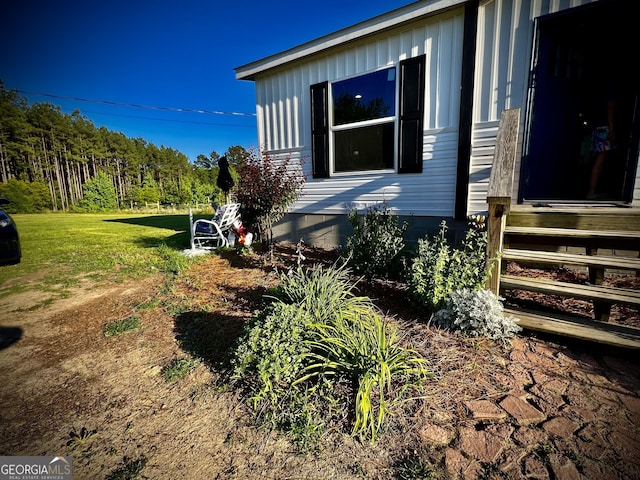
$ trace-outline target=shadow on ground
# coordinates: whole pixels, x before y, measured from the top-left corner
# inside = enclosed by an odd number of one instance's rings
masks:
[[[229,316],[217,313],[187,312],[177,316],[175,320],[174,331],[176,338],[183,350],[196,358],[200,358],[207,364],[213,367],[228,367],[228,355],[231,348],[242,332],[244,323],[244,318],[235,316]]]

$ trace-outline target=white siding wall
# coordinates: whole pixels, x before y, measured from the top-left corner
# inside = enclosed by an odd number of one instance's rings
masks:
[[[369,39],[346,47],[322,58],[296,64],[285,69],[256,78],[256,95],[260,145],[272,154],[290,154],[301,158],[308,178],[304,194],[291,211],[301,213],[346,214],[353,206],[361,208],[387,199],[393,210],[400,214],[424,216],[453,216],[455,193],[463,21],[462,9],[458,9]],[[341,175],[326,179],[311,179],[311,142],[309,85],[327,80],[331,81],[372,71],[421,54],[427,55],[426,93],[424,127],[423,174],[401,174],[396,173],[349,175]]]
[[[331,51],[330,55],[311,57],[278,70],[260,74],[255,78],[259,145],[273,154],[292,154],[303,159],[305,171],[309,174],[304,195],[292,210],[302,213],[344,214],[353,206],[362,207],[386,199],[397,213],[430,216],[453,216],[455,196],[463,18],[462,8],[399,27]],[[427,57],[426,98],[425,104],[423,174],[384,174],[335,176],[329,179],[311,179],[309,85],[327,80],[331,81],[371,71],[424,53]],[[597,0],[482,0],[479,9],[468,205],[468,214],[487,210],[486,193],[501,110],[512,108],[521,108],[521,124],[514,181],[516,201],[520,166],[534,23],[536,17],[590,3]],[[636,179],[633,205],[640,205],[640,178]]]

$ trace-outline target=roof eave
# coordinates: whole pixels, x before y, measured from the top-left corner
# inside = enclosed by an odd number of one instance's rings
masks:
[[[353,25],[284,51],[244,65],[234,68],[237,80],[254,80],[258,74],[319,53],[340,45],[348,43],[388,29],[394,28],[405,23],[412,22],[418,19],[464,3],[469,0],[422,0]]]

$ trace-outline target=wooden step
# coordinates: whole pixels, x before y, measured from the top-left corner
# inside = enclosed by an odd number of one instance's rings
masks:
[[[504,248],[502,256],[503,260],[515,261],[525,263],[536,263],[560,265],[567,265],[597,268],[611,268],[640,271],[640,258],[617,256],[606,256],[574,254],[561,252],[553,252],[537,250],[525,250]]]
[[[640,329],[613,324],[600,322],[588,319],[556,314],[543,314],[539,312],[509,308],[505,308],[504,313],[517,319],[518,325],[524,329],[579,339],[618,347],[640,349]]]
[[[600,301],[614,304],[617,303],[631,305],[640,305],[640,291],[636,290],[618,288],[599,285],[575,284],[554,281],[547,279],[524,277],[519,277],[508,275],[501,276],[500,286],[501,290],[516,289],[530,291],[539,293],[569,297],[585,300]]]
[[[507,221],[508,225],[515,225],[523,227],[543,227],[572,228],[584,230],[640,231],[640,209],[632,207],[628,208],[614,207],[572,206],[536,207],[528,205],[511,205],[510,211]]]
[[[577,229],[571,228],[557,228],[537,227],[519,226],[507,225],[505,228],[505,234],[510,235],[533,236],[569,238],[602,239],[622,239],[640,242],[640,231],[612,230]]]

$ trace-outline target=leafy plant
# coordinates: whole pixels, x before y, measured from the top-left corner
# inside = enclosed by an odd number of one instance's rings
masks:
[[[0,183],[0,196],[9,199],[10,203],[2,208],[9,213],[31,213],[44,212],[52,207],[49,190],[45,183],[38,181],[28,182],[24,180],[19,180],[11,177],[6,183]]]
[[[427,374],[426,361],[415,351],[401,346],[396,329],[380,317],[370,299],[354,295],[354,286],[348,279],[348,269],[344,266],[325,269],[318,265],[306,270],[301,268],[281,276],[281,285],[275,292],[275,302],[256,316],[236,345],[232,361],[234,377],[248,381],[253,394],[254,408],[281,428],[299,429],[298,438],[314,438],[314,433],[328,416],[326,401],[334,394],[343,398],[342,404],[355,404],[355,418],[353,433],[375,440],[386,416],[395,402],[395,398]],[[343,399],[347,392],[336,388],[345,381],[351,384],[356,399]],[[283,421],[285,406],[295,414],[287,421]]]
[[[198,366],[199,362],[197,359],[185,358],[175,359],[167,366],[163,368],[162,373],[165,380],[170,383],[183,378],[190,372]]]
[[[415,376],[423,378],[427,376],[427,361],[416,351],[403,347],[399,343],[397,330],[383,319],[373,310],[346,310],[330,324],[314,324],[314,337],[308,342],[313,349],[307,356],[312,362],[305,368],[309,373],[296,381],[304,381],[316,375],[344,377],[352,379],[356,386],[354,434],[360,434],[374,442],[386,416],[394,404],[392,393],[395,379],[402,379],[403,388],[414,386],[410,377]]]
[[[489,290],[477,290],[461,289],[453,292],[447,301],[445,307],[434,314],[433,320],[440,325],[452,329],[459,330],[464,333],[476,336],[483,336],[493,339],[505,339],[522,330],[517,324],[515,318],[505,315],[503,310],[502,299]]]
[[[87,444],[88,441],[97,434],[97,430],[89,430],[85,427],[82,427],[79,432],[72,430],[69,434],[70,438],[67,442],[67,446],[75,449],[76,448],[82,447]]]
[[[374,307],[373,302],[367,297],[355,295],[355,284],[349,279],[350,271],[346,264],[325,269],[320,265],[315,265],[307,269],[300,267],[280,276],[280,284],[274,293],[282,302],[301,305],[309,317],[309,323],[330,323],[345,310],[368,310]]]
[[[106,323],[104,331],[104,336],[109,337],[116,336],[130,331],[139,329],[141,325],[140,323],[140,319],[137,315],[133,315],[126,318],[119,320]]]
[[[242,164],[238,166],[239,180],[236,190],[236,198],[241,205],[241,214],[244,224],[251,228],[256,228],[260,240],[270,245],[273,239],[272,225],[281,219],[289,207],[300,197],[306,179],[302,171],[301,161],[294,161],[291,156],[281,157],[275,157],[266,152],[257,153],[253,151],[247,155]]]
[[[94,178],[87,181],[83,186],[83,197],[78,206],[78,211],[93,212],[114,211],[118,209],[118,201],[115,188],[111,180],[107,174],[103,172],[99,172]]]
[[[237,343],[232,362],[235,377],[241,378],[249,374],[256,374],[257,387],[253,397],[255,403],[268,394],[278,395],[276,388],[280,385],[290,385],[298,376],[303,368],[303,356],[310,350],[304,340],[307,334],[306,329],[306,316],[304,310],[298,305],[278,302],[269,307],[256,316]]]
[[[486,252],[487,238],[486,233],[480,229],[471,227],[466,232],[465,237],[458,249],[449,245],[446,234],[448,228],[445,221],[441,221],[439,233],[430,238],[419,239],[417,255],[412,261],[408,282],[414,297],[431,311],[439,310],[453,291],[466,288],[474,290],[484,288],[488,277],[488,270],[486,266]]]
[[[381,205],[369,206],[364,215],[359,215],[357,209],[353,209],[348,213],[348,218],[354,230],[347,238],[344,250],[342,255],[353,268],[355,272],[360,273],[368,277],[378,276],[387,277],[399,270],[400,262],[400,255],[405,246],[404,236],[408,227],[407,221],[399,223],[397,216],[391,213],[388,202],[384,201]]]

